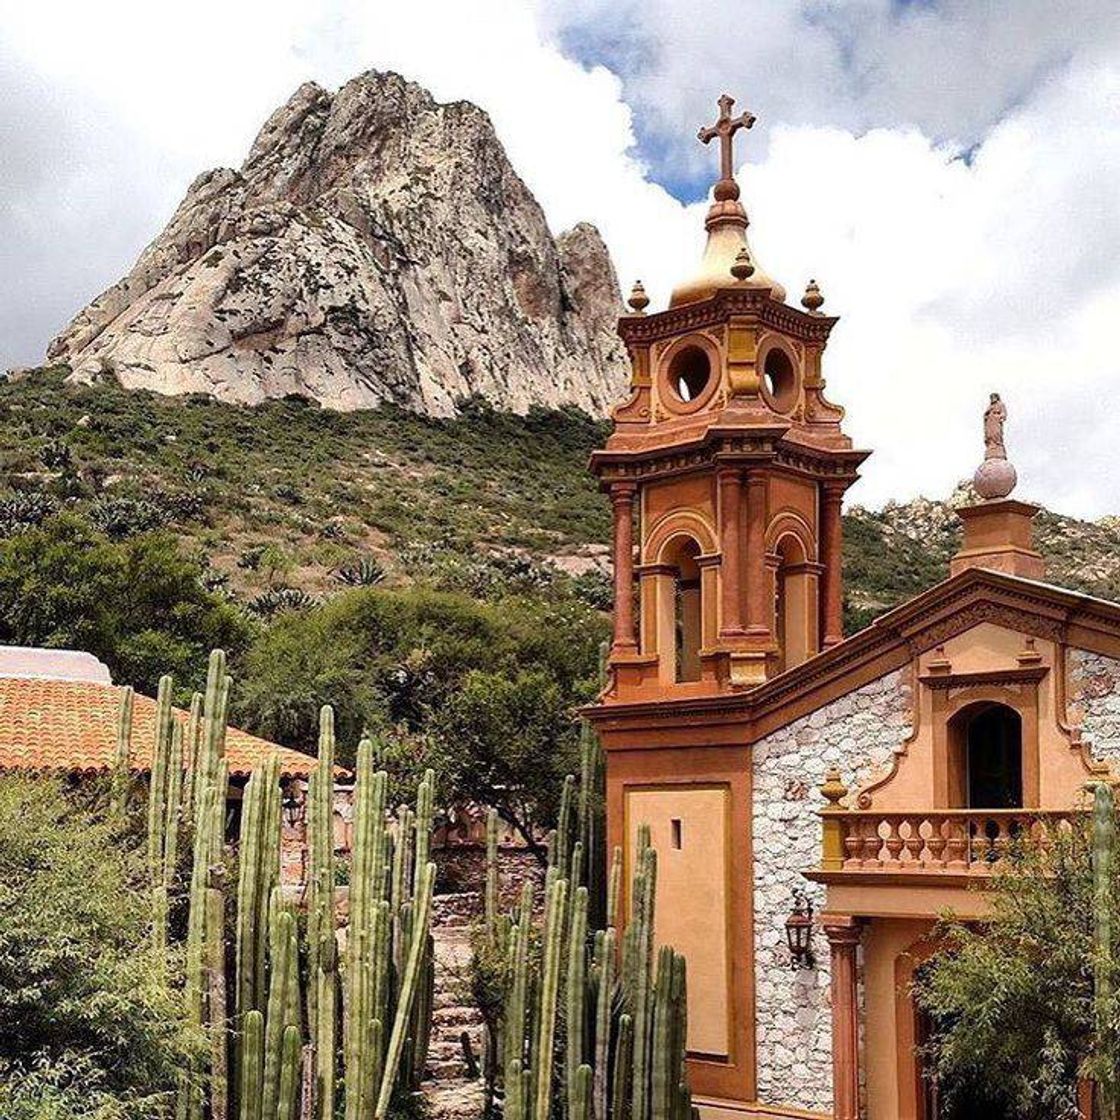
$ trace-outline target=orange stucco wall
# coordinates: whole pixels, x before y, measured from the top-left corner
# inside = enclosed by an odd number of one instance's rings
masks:
[[[627,839],[626,882],[632,875],[638,826],[649,825],[652,846],[657,853],[657,906],[655,916],[656,945],[670,945],[686,956],[688,972],[688,1051],[725,1061],[731,1047],[731,995],[729,913],[730,788],[725,782],[708,786],[631,787],[626,791],[625,810]]]
[[[916,718],[912,740],[900,745],[896,772],[880,784],[885,775],[879,774],[862,787],[870,794],[870,808],[892,811],[953,807],[952,791],[946,787],[950,743],[945,726],[954,713],[975,702],[996,701],[1016,708],[1023,717],[1024,775],[1036,774],[1035,793],[1025,793],[1028,807],[1046,809],[1071,808],[1088,776],[1084,758],[1066,726],[1064,665],[1055,642],[1034,638],[1030,648],[1037,656],[1038,671],[1046,670],[1036,683],[1007,684],[996,679],[941,690],[931,685],[938,663],[945,664],[954,678],[1016,671],[1027,648],[1023,634],[987,621],[922,654],[913,662]]]

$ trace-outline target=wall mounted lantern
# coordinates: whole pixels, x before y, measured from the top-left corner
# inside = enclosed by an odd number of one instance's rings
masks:
[[[802,889],[798,888],[793,891],[794,906],[785,924],[787,940],[790,953],[791,969],[811,969],[816,965],[812,949],[813,911],[812,903]]]
[[[296,795],[296,781],[290,781],[285,788],[281,805],[286,823],[294,829],[302,822],[304,814],[304,800]]]

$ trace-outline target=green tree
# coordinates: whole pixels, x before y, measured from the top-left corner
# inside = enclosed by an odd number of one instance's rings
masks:
[[[7,1117],[147,1117],[174,1086],[176,1072],[189,1048],[189,1038],[181,1024],[178,999],[156,978],[148,948],[149,896],[139,888],[143,876],[140,861],[109,829],[74,806],[57,783],[9,776],[0,781],[0,1113]]]
[[[449,786],[457,791],[461,799],[492,807],[520,833],[531,849],[541,854],[532,825],[551,820],[564,776],[578,766],[572,731],[572,719],[556,682],[540,670],[522,671],[513,676],[473,669],[449,698],[436,720],[438,730],[429,760]]]
[[[497,602],[477,602],[464,595],[418,587],[395,589],[376,587],[348,591],[322,606],[281,616],[246,656],[234,715],[241,726],[285,744],[307,747],[314,739],[318,708],[328,702],[336,711],[341,762],[349,765],[353,746],[365,731],[379,736],[389,748],[388,766],[433,765],[440,773],[441,795],[496,805],[517,828],[551,821],[559,778],[576,764],[574,711],[594,695],[599,647],[607,625],[604,617],[573,598],[510,597]]]
[[[84,649],[106,662],[117,679],[153,693],[161,673],[171,672],[186,685],[200,684],[209,650],[218,646],[236,653],[247,645],[252,633],[251,624],[237,608],[202,586],[200,564],[184,555],[174,537],[164,533],[143,534],[114,542],[76,514],[62,514],[0,542],[0,641],[16,644]]]
[[[1094,898],[1091,825],[1086,816],[1068,832],[1049,830],[1047,844],[1018,843],[991,885],[992,919],[981,925],[945,918],[936,934],[944,943],[916,980],[916,996],[936,1024],[928,1059],[945,1091],[979,1091],[985,1086],[1002,1086],[1002,1102],[1025,1120],[1072,1120],[1076,1115],[1077,1078],[1092,1075],[1108,1057],[1101,1045],[1094,1017]],[[1112,929],[1120,929],[1120,878],[1114,865],[1104,900],[1112,916]],[[1117,991],[1117,960],[1114,951],[1104,961],[1112,975],[1112,992]],[[1106,1020],[1120,1023],[1120,1004],[1113,995]]]

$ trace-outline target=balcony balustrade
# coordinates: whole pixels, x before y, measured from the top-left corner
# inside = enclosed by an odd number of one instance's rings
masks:
[[[952,809],[893,812],[847,809],[840,804],[847,791],[832,775],[822,790],[829,804],[821,812],[823,831],[821,871],[865,874],[936,874],[989,876],[1016,843],[1044,846],[1059,832],[1071,830],[1079,811]]]

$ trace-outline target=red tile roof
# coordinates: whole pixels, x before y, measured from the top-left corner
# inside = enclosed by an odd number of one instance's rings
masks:
[[[38,679],[0,678],[0,770],[25,769],[82,772],[106,771],[111,767],[116,748],[118,714],[122,688],[93,682]],[[280,746],[231,727],[226,736],[226,755],[231,776],[245,776],[278,751],[284,776],[306,776],[315,765],[315,758]],[[131,757],[133,770],[143,771],[149,769],[157,706],[154,699],[137,693],[134,700]],[[176,708],[175,716],[185,724],[188,714]]]

